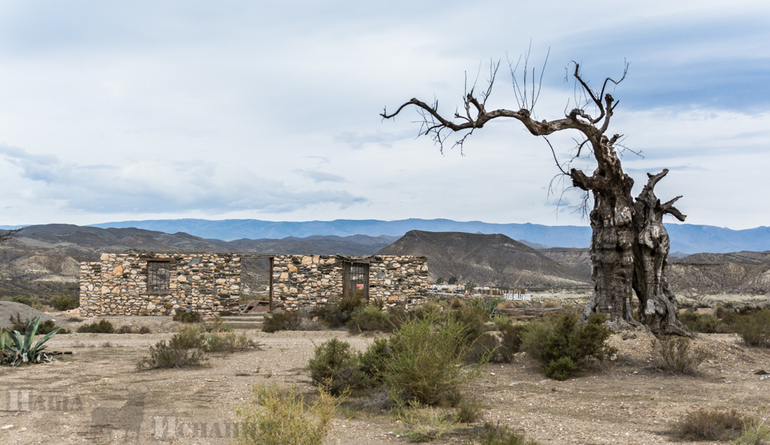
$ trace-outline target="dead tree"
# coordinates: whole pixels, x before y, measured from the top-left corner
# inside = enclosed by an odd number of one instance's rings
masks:
[[[591,175],[574,168],[565,170],[559,162],[552,146],[551,151],[562,174],[569,176],[573,185],[591,194],[593,198],[593,208],[589,215],[592,230],[591,255],[594,292],[584,315],[599,311],[607,315],[609,325],[617,330],[639,326],[632,313],[634,296],[640,301],[639,319],[656,334],[673,333],[686,335],[690,332],[678,322],[676,298],[668,288],[665,271],[669,239],[662,222],[662,215],[668,213],[682,220],[686,217],[673,207],[674,200],[661,205],[654,194],[653,187],[667,172],[651,176],[644,190],[635,201],[631,194],[634,181],[623,171],[616,145],[621,136],[617,134],[608,136],[609,126],[618,103],[607,90],[608,86],[618,85],[626,78],[627,64],[620,79],[605,78],[599,91],[592,90],[581,76],[579,64],[575,63],[572,76],[586,99],[583,105],[578,104],[561,118],[550,120],[536,120],[533,114],[539,91],[525,80],[521,89],[516,81],[515,68],[511,69],[519,110],[501,109],[487,110],[487,105],[499,64],[492,65],[488,88],[477,95],[472,87],[465,95],[461,111],[456,111],[453,117],[447,118],[439,112],[437,102],[430,105],[415,98],[402,104],[392,114],[384,110],[381,116],[386,119],[393,118],[410,106],[416,107],[422,116],[421,134],[430,135],[443,148],[447,134],[457,132],[462,134],[455,144],[462,146],[468,136],[492,120],[506,118],[518,120],[532,135],[546,137],[557,132],[575,130],[580,135],[575,158],[588,149],[597,164]]]

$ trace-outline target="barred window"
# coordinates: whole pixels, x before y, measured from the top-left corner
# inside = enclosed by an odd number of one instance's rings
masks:
[[[343,270],[343,279],[344,283],[343,292],[343,296],[349,297],[354,296],[368,300],[369,296],[369,264],[363,263],[345,263]]]
[[[166,261],[150,261],[147,265],[148,280],[147,281],[147,290],[148,294],[169,294],[170,270],[170,262]]]

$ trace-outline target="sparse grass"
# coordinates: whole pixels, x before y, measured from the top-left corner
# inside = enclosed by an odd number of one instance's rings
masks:
[[[710,355],[707,351],[701,348],[692,349],[690,339],[679,337],[664,337],[653,341],[653,349],[658,352],[662,360],[664,369],[680,374],[694,375],[698,373],[698,368]]]
[[[745,419],[734,410],[728,411],[718,411],[702,409],[688,413],[672,426],[670,434],[677,439],[689,441],[726,441],[736,439],[741,435]]]
[[[319,389],[319,396],[309,405],[296,387],[285,389],[274,386],[255,385],[251,400],[239,407],[236,412],[240,429],[236,444],[242,445],[322,445],[329,428],[329,424],[340,401],[324,390]]]
[[[765,424],[765,420],[752,419],[744,421],[742,428],[741,435],[730,443],[733,445],[765,445],[770,438],[770,429]]]
[[[360,307],[354,311],[350,319],[346,325],[349,331],[354,334],[359,334],[363,332],[379,331],[384,332],[392,332],[400,323],[399,317],[392,311],[384,311],[376,306],[367,305]]]
[[[23,304],[39,310],[43,308],[42,304],[37,298],[20,295],[16,295],[6,300],[10,301]]]
[[[510,429],[507,425],[503,425],[499,423],[493,424],[489,422],[485,422],[484,431],[477,438],[481,445],[538,445],[538,442],[532,440],[528,440],[522,435],[520,435]]]
[[[393,415],[404,427],[400,432],[411,442],[421,443],[437,440],[443,437],[453,430],[456,426],[456,421],[454,416],[439,408],[433,407],[424,407],[414,401],[409,404],[399,406],[393,410]]]

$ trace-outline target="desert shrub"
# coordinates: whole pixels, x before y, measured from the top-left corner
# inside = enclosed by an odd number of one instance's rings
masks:
[[[192,367],[202,365],[205,360],[204,352],[199,349],[186,349],[173,346],[170,341],[168,344],[165,340],[161,340],[153,346],[150,346],[149,356],[144,358],[139,362],[138,367],[140,369],[175,368]]]
[[[138,369],[173,368],[193,367],[202,365],[206,359],[203,350],[205,343],[203,334],[199,327],[195,326],[185,326],[178,332],[167,342],[164,340],[157,342],[154,346],[150,346],[149,356],[142,359],[137,365]]]
[[[203,332],[199,326],[195,325],[189,325],[181,328],[169,341],[170,347],[180,349],[203,349],[205,344],[205,337]]]
[[[469,348],[467,327],[451,317],[442,323],[435,323],[440,316],[437,312],[421,319],[413,318],[406,321],[390,338],[390,358],[386,361],[383,377],[385,383],[391,390],[393,399],[404,401],[416,401],[422,404],[431,405],[459,400],[459,391],[462,386],[478,375],[478,368],[469,370],[460,365]]]
[[[201,328],[206,332],[232,332],[233,328],[230,326],[225,324],[224,320],[221,315],[216,315],[212,320],[201,325]]]
[[[262,328],[263,331],[269,333],[275,332],[281,330],[296,330],[300,328],[302,320],[300,313],[296,311],[291,311],[281,310],[268,315],[269,314],[265,314]]]
[[[24,304],[33,308],[38,309],[42,309],[42,304],[37,298],[20,295],[10,297],[9,301]]]
[[[485,325],[490,319],[489,313],[483,305],[481,300],[473,300],[470,304],[453,311],[451,311],[451,316],[459,323],[465,327],[467,334],[467,341],[473,342],[482,336],[487,330]]]
[[[244,445],[322,445],[328,432],[330,422],[339,403],[333,396],[322,389],[313,404],[307,404],[302,396],[296,388],[282,389],[276,386],[264,386],[256,385],[254,389],[253,396],[246,404],[239,406],[236,412],[239,425],[239,432],[236,444]]]
[[[522,337],[521,349],[540,362],[546,376],[559,380],[564,380],[581,372],[584,368],[585,360],[591,357],[602,360],[607,350],[606,341],[612,332],[604,325],[605,317],[600,314],[594,314],[584,323],[578,323],[578,315],[569,313],[563,313],[557,316],[541,321],[529,322]]]
[[[682,440],[693,441],[725,441],[739,438],[745,419],[734,410],[728,412],[708,410],[701,409],[687,414],[674,424],[670,432],[672,436]]]
[[[350,351],[350,343],[333,338],[315,347],[314,357],[309,360],[307,368],[314,383],[324,390],[329,392],[333,395],[340,395],[351,389],[359,388],[364,381],[359,370],[357,357]]]
[[[770,309],[763,309],[735,317],[730,320],[729,329],[734,332],[740,335],[746,345],[770,348]]]
[[[495,334],[487,332],[482,335],[472,342],[463,360],[466,363],[474,363],[484,359],[494,363],[499,363],[499,358],[496,353],[500,346],[500,341]]]
[[[116,329],[116,333],[121,334],[147,334],[151,333],[151,329],[146,326],[142,326],[137,329],[132,326],[128,325],[123,325]]]
[[[724,332],[724,327],[720,319],[715,314],[697,314],[689,312],[681,312],[677,318],[691,330],[695,332],[706,333],[715,333]]]
[[[53,308],[59,311],[65,311],[77,308],[79,307],[79,297],[61,294],[54,296],[51,300],[51,304]]]
[[[495,424],[486,421],[483,431],[478,437],[480,444],[485,445],[537,445],[537,442],[533,440],[528,440],[523,436],[516,433],[507,426],[499,423]]]
[[[176,321],[184,323],[200,323],[202,319],[202,314],[198,312],[194,311],[187,312],[177,311],[173,317],[172,316],[173,321]]]
[[[707,359],[710,355],[707,351],[701,348],[692,349],[690,339],[681,337],[663,337],[653,341],[653,349],[657,351],[663,362],[663,368],[670,371],[680,374],[694,375],[703,361]]]
[[[256,345],[255,343],[247,337],[245,333],[236,334],[232,332],[213,332],[204,335],[204,341],[203,350],[206,352],[233,352],[246,350]]]
[[[350,332],[356,334],[368,331],[374,331],[391,332],[398,325],[398,320],[391,317],[391,312],[387,312],[375,306],[367,305],[355,310],[352,315],[346,326]]]
[[[76,332],[81,333],[104,333],[111,334],[116,332],[115,328],[110,321],[103,319],[96,322],[82,325],[77,328]]]
[[[364,353],[359,353],[358,358],[358,368],[363,379],[363,386],[368,387],[375,387],[384,384],[384,374],[387,364],[391,357],[391,350],[387,339],[377,338],[367,348]]]
[[[342,297],[336,302],[317,307],[312,311],[311,315],[316,316],[329,327],[334,328],[345,327],[350,321],[355,311],[366,304],[364,300],[358,295],[351,294],[351,295]]]

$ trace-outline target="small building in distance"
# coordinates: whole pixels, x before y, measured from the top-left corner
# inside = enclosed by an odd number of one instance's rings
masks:
[[[81,262],[80,279],[80,311],[82,316],[127,315],[170,315],[180,311],[194,311],[206,315],[226,315],[239,313],[241,308],[243,258],[262,258],[267,260],[269,281],[267,298],[271,308],[282,307],[288,310],[308,311],[317,306],[326,304],[346,295],[357,295],[369,302],[379,302],[386,306],[402,305],[406,307],[423,301],[429,288],[427,258],[401,255],[344,256],[340,255],[241,255],[229,253],[146,253],[129,252],[120,254],[102,253],[99,262]]]

